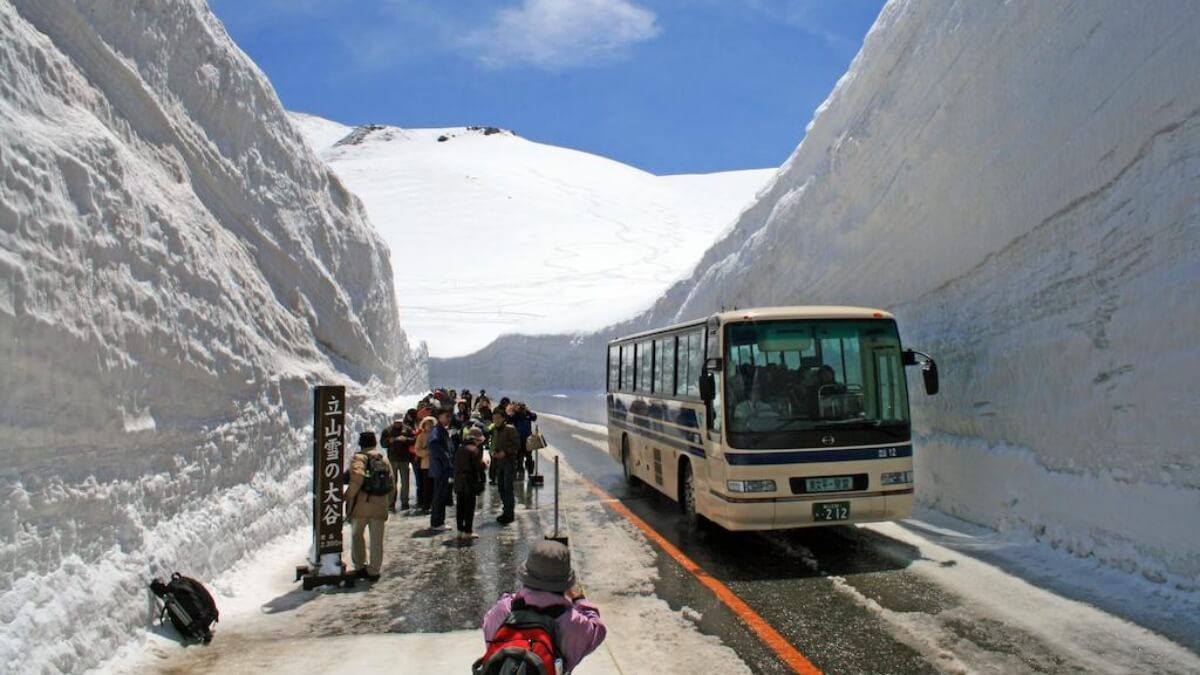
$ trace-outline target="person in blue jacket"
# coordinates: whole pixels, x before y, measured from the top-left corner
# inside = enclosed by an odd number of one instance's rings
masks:
[[[528,449],[528,440],[533,432],[533,422],[537,420],[537,415],[523,402],[509,404],[507,412],[510,424],[517,430],[520,441],[520,450],[517,470],[518,472],[518,480],[524,479],[524,471],[533,476],[534,466],[532,454]]]
[[[456,449],[456,443],[450,429],[452,415],[450,408],[442,408],[437,415],[438,423],[430,433],[429,446],[429,473],[433,481],[433,494],[430,527],[435,530],[445,530],[445,514],[449,499],[449,482],[454,470],[453,460]]]

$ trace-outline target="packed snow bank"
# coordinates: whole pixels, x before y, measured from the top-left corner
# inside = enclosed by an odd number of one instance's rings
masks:
[[[722,307],[785,304],[852,304],[885,307],[897,313],[905,341],[937,355],[943,376],[942,395],[929,399],[913,388],[919,497],[923,502],[990,527],[1021,529],[1054,544],[1154,578],[1190,586],[1200,581],[1200,539],[1185,526],[1200,509],[1200,426],[1194,382],[1200,369],[1200,147],[1200,13],[1188,2],[1133,4],[1113,0],[1063,6],[1052,3],[892,2],[885,7],[856,60],[812,121],[806,137],[759,198],[703,257],[691,278],[671,288],[646,314],[597,336],[509,338],[468,359],[432,364],[432,378],[445,382],[462,375],[501,390],[599,389],[603,383],[604,337],[703,315]]]
[[[96,664],[149,619],[143,589],[149,575],[179,570],[209,578],[264,541],[304,522],[308,445],[302,427],[311,416],[309,386],[317,381],[348,383],[353,398],[389,395],[422,384],[423,372],[399,326],[387,248],[372,230],[359,203],[307,149],[266,81],[200,1],[178,0],[131,4],[81,0],[18,0],[0,4],[0,342],[2,349],[0,427],[5,462],[0,471],[0,672],[74,672]]]
[[[536,143],[496,128],[403,129],[378,125],[351,128],[308,115],[293,115],[311,145],[361,200],[392,248],[397,285],[413,298],[403,303],[401,316],[410,335],[441,357],[477,351],[502,333],[598,329],[641,310],[670,285],[688,273],[701,253],[753,198],[774,170],[738,171],[704,175],[656,176],[618,162],[579,151]],[[440,242],[451,244],[441,255],[433,252]]]

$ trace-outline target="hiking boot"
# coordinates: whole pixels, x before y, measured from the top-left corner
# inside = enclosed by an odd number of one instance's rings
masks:
[[[381,574],[366,574],[365,577],[368,581],[373,582],[378,582],[381,578]]]
[[[502,515],[496,518],[497,522],[501,524],[506,525],[515,521],[515,517],[511,515]]]

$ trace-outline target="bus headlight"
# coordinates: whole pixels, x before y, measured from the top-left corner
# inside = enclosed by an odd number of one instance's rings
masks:
[[[746,493],[757,492],[772,492],[776,490],[776,485],[774,480],[728,480],[727,487],[730,492]]]
[[[911,469],[906,471],[881,473],[881,484],[885,486],[903,484],[909,484],[913,482],[913,473]]]

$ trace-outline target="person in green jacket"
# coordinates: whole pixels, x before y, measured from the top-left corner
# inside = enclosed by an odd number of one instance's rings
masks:
[[[520,448],[520,439],[516,430],[508,424],[507,416],[498,411],[493,416],[493,423],[491,445],[491,460],[496,469],[496,478],[503,506],[502,514],[497,518],[497,522],[509,525],[515,518],[515,480],[518,455]]]

